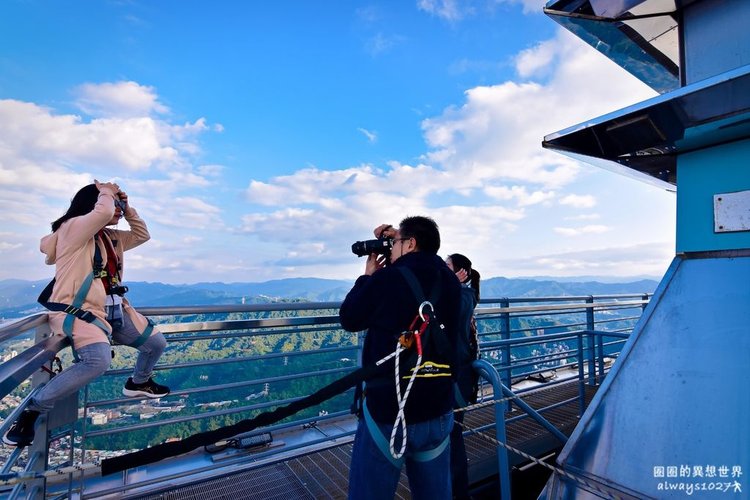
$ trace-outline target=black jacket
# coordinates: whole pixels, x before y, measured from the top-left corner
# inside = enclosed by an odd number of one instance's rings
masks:
[[[460,285],[455,275],[437,255],[420,252],[414,252],[402,256],[392,265],[377,271],[371,276],[360,276],[340,307],[340,319],[342,327],[348,331],[366,330],[362,360],[363,366],[373,364],[395,350],[398,337],[411,323],[418,311],[419,304],[412,290],[397,267],[406,266],[412,271],[422,286],[425,296],[429,297],[436,279],[441,280],[440,297],[434,305],[437,320],[445,326],[443,333],[447,336],[451,352],[455,353],[458,317],[460,306]],[[451,376],[450,377],[417,378],[407,401],[406,410],[407,423],[414,423],[435,418],[450,411],[453,405],[453,385]],[[386,423],[395,422],[397,408],[393,364],[391,360],[384,376],[367,382],[365,391],[368,410],[376,421]]]

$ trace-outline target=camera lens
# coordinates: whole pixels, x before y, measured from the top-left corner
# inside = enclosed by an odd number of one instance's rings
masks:
[[[393,240],[389,238],[382,238],[373,240],[357,241],[352,246],[352,252],[356,255],[360,257],[372,254],[379,254],[388,255],[391,251]]]

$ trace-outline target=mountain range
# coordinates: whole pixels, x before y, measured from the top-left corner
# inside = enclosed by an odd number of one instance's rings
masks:
[[[337,302],[342,300],[353,285],[353,281],[312,278],[289,278],[256,283],[233,283],[207,282],[191,284],[167,284],[155,282],[129,282],[128,300],[137,306],[185,306],[254,303],[266,303],[284,299],[317,302]],[[591,280],[576,281],[570,278],[558,280],[551,278],[512,278],[496,277],[481,281],[481,298],[601,295],[633,293],[653,293],[659,281],[650,279],[616,282],[607,282]],[[47,280],[33,281],[9,279],[0,281],[0,319],[11,319],[21,317],[44,310],[36,301],[39,294],[47,284]]]

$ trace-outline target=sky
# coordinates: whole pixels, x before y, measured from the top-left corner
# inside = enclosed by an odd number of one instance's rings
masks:
[[[466,254],[483,277],[663,276],[675,252],[675,195],[655,186],[576,161],[540,146],[544,136],[649,98],[657,94],[544,15],[539,0],[227,1],[147,0],[5,0],[0,8],[0,279],[44,280],[54,274],[39,251],[39,241],[67,208],[74,192],[95,180],[117,182],[148,225],[152,240],[126,254],[124,280],[172,283],[254,282],[293,277],[353,279],[364,271],[364,261],[350,252],[353,241],[371,239],[374,227],[413,215],[429,215],[440,225],[442,257],[455,252]]]

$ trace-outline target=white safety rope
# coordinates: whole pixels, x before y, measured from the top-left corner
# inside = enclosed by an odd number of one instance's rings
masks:
[[[421,328],[412,330],[416,323],[416,317],[409,330],[403,331],[394,352],[376,362],[377,367],[395,356],[394,369],[395,388],[398,411],[392,430],[389,443],[389,450],[394,459],[398,460],[404,455],[407,444],[407,425],[405,413],[405,408],[407,400],[422,363],[421,333],[425,330],[431,318],[423,313],[425,306],[433,307],[429,301],[424,301],[419,305],[418,315],[422,322]],[[400,353],[408,348],[416,342],[417,359],[405,391],[402,398],[400,382]],[[395,443],[399,427],[402,431],[402,439],[399,451],[395,451]]]
[[[402,457],[405,451],[407,442],[407,426],[405,412],[405,407],[408,397],[421,364],[422,356],[421,348],[418,352],[417,360],[405,392],[402,399],[401,393],[399,363],[400,356],[397,355],[395,361],[395,385],[398,410],[395,422],[391,433],[389,446],[390,452],[394,459],[398,460]],[[396,453],[395,448],[395,442],[399,427],[402,429],[402,437],[400,450]],[[396,349],[398,354],[404,349],[399,342]]]

